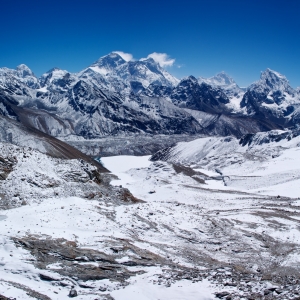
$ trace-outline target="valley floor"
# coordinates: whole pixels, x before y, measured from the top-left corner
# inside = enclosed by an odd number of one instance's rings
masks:
[[[300,202],[295,196],[299,190],[298,186],[262,191],[246,186],[225,186],[220,174],[212,170],[196,169],[207,178],[195,177],[191,168],[160,161],[150,162],[148,157],[118,156],[101,158],[105,167],[118,176],[110,184],[127,188],[139,200],[134,204],[127,203],[117,204],[113,198],[87,199],[76,195],[68,197],[45,197],[42,201],[0,212],[0,253],[0,295],[20,299],[67,299],[72,286],[78,293],[77,299],[153,300],[178,299],[263,299],[300,299],[299,276],[300,246],[299,220]],[[293,163],[300,165],[297,159]]]

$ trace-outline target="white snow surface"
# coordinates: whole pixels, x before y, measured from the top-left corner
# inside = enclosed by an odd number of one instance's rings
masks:
[[[292,140],[284,139],[278,142],[265,143],[261,144],[260,143],[268,133],[258,133],[256,136],[256,144],[241,146],[238,139],[231,137],[224,138],[212,137],[197,139],[193,141],[180,143],[172,149],[167,159],[173,162],[182,163],[186,165],[194,165],[211,170],[221,172],[225,179],[227,186],[233,187],[244,191],[248,191],[268,195],[280,195],[290,197],[300,197],[300,191],[299,187],[300,179],[300,149],[298,145],[300,144],[300,135]],[[278,134],[283,133],[283,131],[273,131],[274,134]]]
[[[195,283],[191,283],[191,281],[185,280],[178,281],[178,282],[167,289],[165,287],[157,285],[149,285],[149,281],[153,275],[159,274],[162,271],[158,268],[154,267],[149,270],[145,275],[140,275],[133,279],[132,280],[132,284],[126,287],[125,289],[113,291],[111,294],[115,300],[141,300],[164,299],[168,299],[177,300],[188,299],[209,300],[214,299],[213,294],[214,290],[211,287],[208,281],[206,281]]]
[[[216,283],[212,276],[198,280],[179,278],[175,280],[172,274],[173,270],[166,262],[172,263],[179,268],[185,268],[209,273],[213,260],[221,262],[228,267],[226,273],[231,274],[233,265],[243,265],[256,274],[256,269],[276,262],[279,266],[296,268],[300,261],[300,250],[299,214],[294,212],[298,210],[300,200],[283,196],[299,196],[299,137],[266,144],[257,143],[264,138],[262,133],[253,145],[242,147],[235,138],[203,138],[187,143],[180,143],[174,147],[168,162],[150,162],[148,156],[140,157],[124,156],[100,158],[106,167],[119,177],[111,182],[117,188],[121,185],[129,189],[135,197],[144,201],[135,204],[117,203],[109,190],[103,190],[103,197],[90,199],[84,198],[84,193],[97,185],[86,178],[79,162],[58,160],[26,148],[17,149],[17,147],[1,144],[1,155],[15,155],[18,161],[7,179],[0,182],[2,190],[9,188],[15,203],[26,197],[27,205],[0,211],[0,294],[19,299],[31,299],[24,288],[33,290],[54,299],[67,299],[71,284],[75,285],[78,295],[77,299],[95,299],[108,294],[115,299],[162,299],[215,299],[214,293],[225,290],[231,293],[239,293],[239,288]],[[59,264],[49,264],[45,270],[34,265],[35,257],[27,250],[15,244],[11,238],[31,238],[63,239],[77,243],[78,247],[97,250],[108,255],[117,263],[131,271],[144,271],[125,280],[126,285],[108,279],[85,282],[89,287],[84,288],[71,278],[58,274],[64,266]],[[160,261],[151,266],[123,266],[132,260],[139,261],[143,251],[165,259],[165,264]],[[198,175],[189,175],[176,170],[172,163],[180,163],[193,169]],[[74,264],[97,268],[102,262],[75,259]],[[70,172],[82,180],[82,191],[78,191],[81,185],[68,180]],[[289,254],[276,256],[271,242],[266,248],[264,240],[274,241],[276,249]],[[256,288],[262,292],[270,283],[264,281]],[[55,281],[40,280],[40,274],[51,276]],[[113,252],[111,247],[118,247],[125,250]],[[204,179],[204,183],[196,180],[194,176]],[[55,188],[48,183],[56,183]],[[68,283],[63,287],[60,282]],[[280,198],[272,196],[280,194]],[[98,290],[105,287],[105,291]]]
[[[40,274],[48,275],[59,281],[66,280],[66,278],[54,272],[62,267],[56,264],[47,266],[47,270],[39,270],[29,262],[36,259],[29,252],[15,245],[11,237],[21,238],[27,236],[59,238],[64,238],[71,241],[75,241],[83,247],[90,247],[110,253],[108,248],[104,248],[96,241],[100,239],[131,239],[126,227],[131,227],[131,213],[128,214],[129,219],[125,218],[124,212],[128,210],[128,205],[115,207],[111,204],[94,200],[87,200],[80,197],[51,197],[52,189],[45,188],[44,197],[39,201],[28,201],[28,205],[23,206],[2,212],[0,232],[0,247],[2,255],[0,273],[0,294],[21,299],[31,299],[19,285],[48,296],[52,299],[67,299],[69,284],[65,288],[53,285],[49,282],[40,280]],[[129,285],[120,291],[112,282],[104,281],[114,299],[156,299],[159,294],[161,299],[168,299],[171,294],[176,299],[194,299],[201,290],[202,299],[212,299],[213,287],[207,282],[199,282],[193,285],[190,281],[184,280],[178,281],[168,289],[162,286],[156,286],[150,282],[162,272],[161,267],[152,267],[143,269],[146,273],[135,277],[129,280]],[[41,175],[58,181],[62,180],[56,168],[51,168],[51,163],[55,163],[55,159],[47,160],[45,154],[31,153],[25,160],[21,158],[26,151],[24,148],[19,154],[17,166],[10,176],[14,177],[13,182],[17,182],[26,176],[34,176],[33,171]],[[104,164],[118,175],[129,170],[144,170],[150,166],[149,156],[143,157],[126,157],[119,157],[103,158]],[[92,299],[101,294],[90,291],[87,295],[86,289],[76,288],[79,294],[78,299]],[[99,209],[104,212],[115,211],[118,222],[110,220],[103,215],[99,215]],[[117,259],[121,263],[129,260],[128,255]],[[131,184],[141,186],[135,177]],[[27,187],[23,184],[21,191],[26,191]],[[65,165],[65,172],[69,171],[69,166]],[[144,247],[149,248],[145,239]],[[2,153],[6,152],[2,145]],[[10,152],[16,147],[11,147]],[[98,284],[103,285],[103,280]],[[124,184],[129,182],[125,179]],[[36,177],[35,181],[40,182]],[[152,246],[154,251],[158,251]]]

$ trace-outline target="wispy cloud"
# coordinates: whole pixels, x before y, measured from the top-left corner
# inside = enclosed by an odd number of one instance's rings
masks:
[[[160,53],[154,52],[151,54],[149,54],[147,58],[151,58],[155,61],[162,67],[171,67],[175,63],[175,59],[170,58],[168,54],[164,53]]]
[[[122,51],[114,51],[112,52],[116,53],[121,56],[124,60],[128,62],[129,61],[133,60],[133,55],[129,53],[126,53]]]

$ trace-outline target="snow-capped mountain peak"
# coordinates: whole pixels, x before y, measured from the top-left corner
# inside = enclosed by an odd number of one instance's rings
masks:
[[[290,85],[289,82],[286,77],[278,72],[275,71],[268,68],[266,70],[261,73],[260,79],[252,84],[248,89],[249,90],[256,90],[257,92],[264,93],[270,93],[279,92],[282,94],[286,93],[293,97],[295,96],[296,92]]]
[[[285,76],[268,68],[268,69],[261,73],[260,80],[252,84],[248,89],[241,103],[241,107],[246,107],[248,114],[262,115],[264,118],[272,120],[275,118],[277,122],[281,122],[283,124],[288,124],[293,125],[299,117],[297,111],[300,102],[299,95],[296,90],[289,85],[289,82]]]
[[[34,76],[34,75],[30,68],[24,64],[20,64],[20,65],[16,67],[16,70],[19,76],[24,78],[25,77],[30,76]]]
[[[58,80],[63,78],[68,72],[59,68],[56,67],[51,69],[50,70],[42,75],[40,79],[40,83],[42,87],[49,85]]]
[[[119,66],[119,65],[127,62],[122,58],[122,56],[115,52],[112,52],[107,55],[101,57],[94,63],[100,64],[98,65],[109,64],[115,64],[115,67]]]
[[[268,77],[275,77],[279,79],[282,79],[287,81],[286,77],[278,72],[273,70],[269,68],[268,67],[265,71],[261,72],[261,79]]]
[[[106,75],[113,72],[115,69],[121,65],[125,64],[126,62],[120,55],[114,52],[112,52],[107,55],[100,58],[89,67],[91,69],[94,71],[103,75]]]
[[[0,83],[4,89],[6,88],[8,89],[10,94],[14,94],[19,95],[25,94],[28,96],[29,90],[28,92],[27,87],[35,89],[40,87],[38,80],[31,70],[24,64],[22,64],[18,66],[17,65],[16,69],[11,69],[4,67],[5,68],[0,68]]]
[[[154,64],[159,64],[151,57],[147,57],[149,58],[143,58],[139,59],[139,61],[144,62],[148,62]]]
[[[232,77],[231,77],[223,71],[214,76],[215,79],[221,83],[219,84],[226,85],[227,85],[235,83],[235,82]]]
[[[268,87],[271,90],[282,90],[288,88],[290,88],[289,83],[289,82],[285,76],[279,73],[268,68],[263,72],[262,71],[260,78],[259,83],[264,85]]]
[[[227,87],[232,85],[236,85],[236,83],[232,77],[231,77],[223,71],[210,78],[199,77],[199,83],[206,83],[210,85],[223,87]]]
[[[140,82],[145,88],[152,84],[167,86],[175,86],[178,84],[179,80],[173,76],[164,69],[152,58],[146,58],[148,59],[143,59],[136,61],[129,61],[118,66],[114,71],[112,75],[121,79],[125,81],[129,86],[131,81]]]

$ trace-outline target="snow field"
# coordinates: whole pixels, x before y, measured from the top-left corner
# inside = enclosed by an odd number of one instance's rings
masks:
[[[122,185],[130,190],[134,196],[144,201],[136,204],[117,204],[107,196],[97,200],[87,200],[79,196],[55,197],[45,191],[42,201],[28,201],[27,205],[1,212],[0,225],[0,248],[3,255],[0,262],[0,294],[17,296],[21,299],[31,299],[17,284],[22,284],[31,289],[48,296],[52,299],[67,299],[70,285],[63,287],[39,279],[41,273],[48,274],[62,281],[70,281],[54,271],[63,267],[58,264],[49,264],[46,270],[37,269],[32,263],[35,258],[27,251],[15,245],[11,238],[31,236],[39,238],[61,238],[76,242],[79,247],[96,250],[115,257],[115,261],[122,264],[134,259],[141,260],[141,255],[131,249],[115,254],[111,249],[111,245],[119,244],[125,241],[142,251],[147,251],[158,258],[156,265],[151,267],[141,266],[127,268],[145,272],[127,279],[128,285],[122,287],[109,280],[87,282],[95,288],[81,288],[75,283],[80,299],[93,299],[108,292],[114,299],[171,299],[214,299],[214,293],[225,288],[214,283],[209,278],[194,282],[185,279],[171,280],[169,285],[159,284],[157,278],[162,274],[164,266],[161,259],[180,268],[191,268],[197,270],[207,270],[212,266],[211,259],[230,265],[242,264],[255,273],[263,265],[272,266],[273,262],[283,267],[296,267],[300,259],[298,248],[300,243],[297,211],[299,204],[299,200],[266,196],[244,186],[240,188],[236,183],[225,187],[224,182],[216,179],[220,174],[233,176],[231,172],[242,172],[248,176],[264,176],[277,173],[277,167],[265,161],[246,161],[233,165],[229,162],[236,158],[240,158],[241,154],[218,151],[219,146],[216,140],[205,139],[199,142],[192,142],[194,147],[188,149],[188,156],[184,151],[184,143],[179,144],[180,150],[175,158],[180,162],[180,155],[195,158],[196,149],[199,145],[210,145],[216,158],[218,153],[222,156],[203,165],[197,161],[190,162],[191,167],[211,177],[205,184],[201,184],[191,177],[175,171],[171,163],[165,162],[149,162],[149,156],[141,157],[122,156],[102,158],[104,165],[120,178],[111,182],[116,186]],[[17,166],[10,175],[21,182],[23,194],[30,193],[33,189],[20,179],[25,176],[34,178],[39,185],[45,180],[44,185],[48,184],[50,178],[62,183],[68,174],[80,171],[79,165],[74,162],[60,166],[55,159],[47,158],[40,154],[26,154],[24,159],[23,152],[19,154]],[[282,169],[282,174],[290,174],[297,171],[297,166],[288,162],[297,162],[298,148],[290,147],[272,160]],[[98,262],[86,262],[77,261],[73,263],[99,266]],[[281,255],[276,257],[273,252],[276,247]],[[103,286],[107,287],[105,293],[98,290]],[[236,293],[236,287],[226,289]],[[36,190],[48,190],[42,187],[35,187]],[[84,175],[79,172],[79,177],[85,180]],[[33,168],[39,175],[37,180]]]

